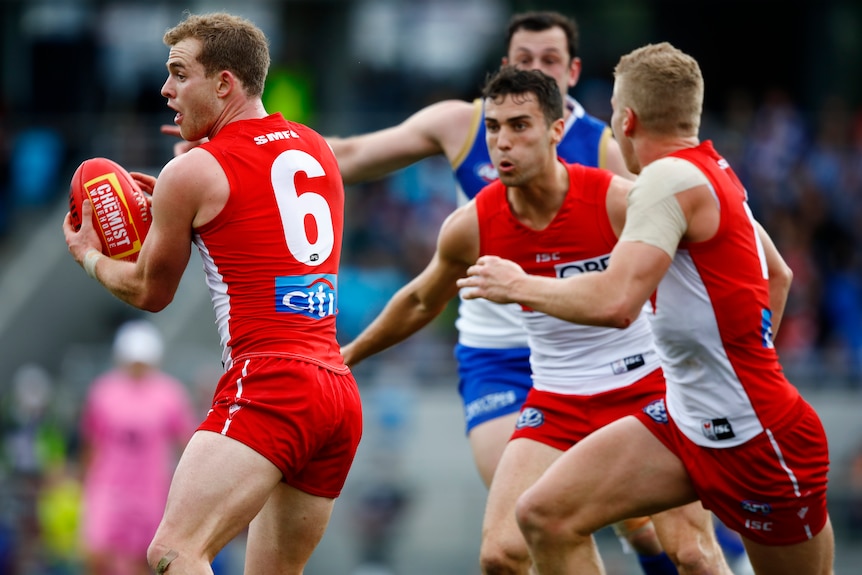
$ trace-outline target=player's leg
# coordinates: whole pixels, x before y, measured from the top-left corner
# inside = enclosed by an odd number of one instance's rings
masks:
[[[542,575],[576,573],[587,575],[604,573],[591,535],[597,530],[628,517],[648,515],[695,501],[697,496],[681,462],[636,418],[627,416],[600,429],[564,453],[520,498],[516,506],[516,517],[527,541],[534,564]]]
[[[488,575],[507,574],[527,574],[530,566],[528,549],[516,521],[514,512],[516,501],[523,491],[534,483],[549,466],[561,455],[561,451],[533,440],[524,438],[516,438],[508,443],[497,468],[496,479],[491,483],[483,522],[480,561],[482,572]]]
[[[704,509],[699,500],[695,502],[659,513],[652,516],[659,538],[668,554],[673,558],[681,575],[733,575],[716,538],[711,513]]]
[[[334,499],[316,496],[301,491],[284,483],[280,483],[272,493],[263,508],[250,524],[245,559],[245,572],[263,575],[299,575],[323,536],[333,508]]]
[[[679,575],[675,564],[664,550],[658,537],[653,523],[649,517],[637,517],[623,520],[614,524],[613,528],[623,546],[626,551],[633,551],[636,555],[641,569],[645,575]]]
[[[832,575],[834,571],[834,537],[831,521],[827,520],[825,527],[813,538],[798,544],[781,546],[769,546],[754,542],[742,536],[752,566],[757,575],[784,575],[790,573],[797,575]]]
[[[267,459],[242,443],[214,432],[198,431],[193,435],[180,460],[173,479],[163,518],[147,553],[148,563],[158,573],[181,573],[185,575],[212,574],[210,563],[219,550],[245,528],[263,506],[282,478],[282,473]]]
[[[473,427],[468,433],[468,437],[476,466],[482,480],[489,488],[495,472],[520,414],[516,411],[491,419]]]
[[[735,531],[728,527],[715,516],[713,516],[713,520],[717,540],[732,571],[736,575],[753,575],[754,573],[747,556],[741,536]]]

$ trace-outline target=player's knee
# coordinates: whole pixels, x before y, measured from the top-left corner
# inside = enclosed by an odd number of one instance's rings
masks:
[[[617,523],[613,526],[618,536],[626,541],[637,554],[641,555],[656,555],[662,552],[662,547],[657,535],[652,521],[647,517],[640,517],[642,518],[628,519]]]
[[[170,565],[180,555],[177,551],[165,545],[154,540],[149,546],[146,554],[148,563],[150,567],[156,575],[163,575],[168,572]]]
[[[519,549],[492,541],[484,540],[480,550],[480,563],[482,575],[515,575],[527,573],[529,566],[529,556],[526,547]]]
[[[713,568],[721,564],[722,559],[717,555],[721,550],[711,549],[709,545],[705,545],[697,537],[681,538],[672,544],[666,546],[666,552],[676,566],[681,575],[700,575],[715,572]]]
[[[566,539],[576,539],[578,531],[575,523],[576,518],[572,516],[563,516],[555,506],[534,495],[529,490],[519,498],[515,508],[516,519],[523,534],[530,544],[540,541],[560,541]]]

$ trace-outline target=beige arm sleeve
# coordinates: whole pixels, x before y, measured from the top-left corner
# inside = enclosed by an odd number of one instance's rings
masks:
[[[688,161],[677,158],[667,157],[654,161],[642,170],[629,194],[625,225],[619,241],[642,242],[660,248],[673,258],[680,240],[687,230],[688,223],[676,198],[675,194],[700,185],[709,185],[709,181],[701,171]]]

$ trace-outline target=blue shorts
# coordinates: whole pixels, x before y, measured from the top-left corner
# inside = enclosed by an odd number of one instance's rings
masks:
[[[529,361],[530,350],[526,347],[497,349],[487,348],[474,348],[456,344],[454,354],[458,362],[459,380],[459,390],[464,406],[466,429],[467,434],[475,426],[490,420],[519,411],[532,387],[531,371]]]

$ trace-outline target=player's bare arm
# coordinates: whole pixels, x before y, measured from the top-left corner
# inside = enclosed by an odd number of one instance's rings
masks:
[[[353,341],[342,348],[342,354],[347,365],[353,365],[406,339],[432,321],[458,293],[457,280],[465,275],[468,267],[478,256],[478,226],[474,202],[470,202],[449,215],[441,227],[436,251],[427,267],[393,296],[378,316]]]
[[[600,272],[587,273],[565,279],[528,275],[516,263],[494,256],[484,256],[468,269],[468,277],[459,280],[459,287],[468,288],[463,294],[466,300],[481,297],[499,303],[519,303],[533,309],[564,320],[587,325],[626,328],[636,319],[642,307],[657,286],[671,262],[671,258],[662,249],[640,242],[619,242],[612,252],[607,270]]]
[[[606,196],[606,203],[609,220],[616,236],[619,237],[625,224],[628,194],[632,187],[632,181],[619,176],[616,176],[611,179]]]
[[[782,257],[774,243],[766,231],[759,223],[755,222],[756,229],[763,247],[769,279],[770,307],[772,314],[772,322],[773,338],[777,334],[784,311],[793,277],[793,272]]]
[[[428,157],[443,153],[451,162],[459,153],[464,145],[468,135],[475,106],[468,102],[455,100],[446,100],[431,105],[415,113],[399,125],[369,133],[345,138],[331,137],[326,138],[336,155],[345,185],[376,179]]]
[[[195,150],[171,161],[162,171],[154,186],[152,200],[153,223],[136,262],[132,263],[108,258],[100,258],[96,265],[96,277],[113,295],[135,307],[152,312],[163,310],[172,300],[189,260],[193,227],[201,225],[218,213],[226,200],[228,187],[226,178],[211,155],[201,150]],[[82,223],[81,233],[95,233],[87,215],[92,208],[85,203],[82,216],[86,223]],[[73,230],[69,229],[65,231],[68,239]]]

